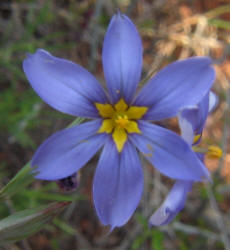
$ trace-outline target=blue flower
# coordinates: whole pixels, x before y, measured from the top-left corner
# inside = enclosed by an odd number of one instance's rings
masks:
[[[195,107],[183,109],[178,115],[182,138],[191,146],[199,144],[201,138],[208,114],[208,113],[212,111],[216,105],[218,101],[217,96],[213,92],[209,92],[211,93],[206,94],[204,98]],[[170,191],[166,198],[162,204],[153,214],[149,220],[149,226],[160,226],[164,225],[169,224],[184,207],[188,193],[191,189],[195,181],[181,180],[177,180]],[[196,156],[202,163],[204,159],[204,154],[196,152]]]
[[[127,222],[136,208],[140,200],[143,188],[143,175],[138,150],[163,174],[175,179],[198,181],[204,178],[208,178],[209,174],[205,167],[198,159],[187,143],[176,134],[164,128],[150,123],[150,121],[157,121],[175,116],[182,107],[193,106],[203,98],[212,86],[215,76],[210,59],[206,57],[195,57],[175,62],[166,67],[162,70],[145,85],[139,93],[135,94],[141,74],[142,62],[142,46],[140,37],[132,21],[125,15],[117,13],[110,22],[104,41],[102,55],[103,68],[108,91],[107,93],[94,77],[86,70],[80,66],[69,61],[55,57],[40,48],[35,54],[30,54],[23,64],[24,71],[33,88],[44,101],[57,110],[71,115],[89,118],[94,120],[80,125],[63,130],[51,136],[39,147],[32,160],[32,167],[36,167],[37,174],[35,178],[47,180],[56,180],[65,178],[76,172],[82,167],[102,148],[102,151],[93,181],[93,198],[97,214],[104,225],[121,226]]]

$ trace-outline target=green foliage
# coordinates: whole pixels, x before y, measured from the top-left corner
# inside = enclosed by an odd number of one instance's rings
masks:
[[[69,225],[65,222],[64,221],[57,218],[55,218],[53,222],[55,226],[56,225],[57,226],[64,232],[71,235],[76,235],[76,230]]]
[[[216,26],[218,28],[226,29],[230,29],[230,21],[226,21],[221,19],[213,19],[208,22],[212,25]]]
[[[22,94],[17,92],[13,90],[15,88],[11,88],[7,89],[0,94],[3,101],[0,106],[0,110],[2,121],[0,124],[0,129],[10,133],[11,135],[11,140],[15,140],[19,142],[23,146],[35,146],[34,143],[26,132],[26,128],[31,125],[32,120],[37,117],[40,109],[40,101],[38,97],[30,90],[26,91]]]
[[[17,35],[15,35],[15,29],[19,24],[12,19],[8,24],[7,29],[0,38],[0,79],[1,83],[0,88],[0,111],[1,117],[0,130],[2,130],[9,134],[11,142],[18,142],[24,147],[31,147],[35,148],[35,144],[28,133],[28,128],[33,129],[31,126],[34,119],[39,120],[39,115],[41,99],[40,99],[29,86],[25,78],[22,67],[22,62],[28,52],[33,53],[38,48],[45,48],[51,51],[55,51],[61,48],[64,49],[72,48],[76,43],[67,43],[61,44],[54,42],[60,40],[66,34],[62,31],[47,32],[46,30],[48,26],[52,26],[56,19],[55,13],[51,11],[52,7],[52,1],[47,1],[40,9],[34,8],[29,8],[25,16],[25,22],[23,26],[18,27]],[[31,1],[32,3],[36,1]]]
[[[3,245],[7,243],[11,243],[28,237],[38,231],[49,221],[58,213],[64,209],[69,203],[64,202],[60,202],[38,207],[37,208],[27,209],[13,214],[0,221],[0,245]]]
[[[142,215],[138,214],[137,213],[137,218],[138,222],[142,225],[143,229],[143,231],[137,236],[132,245],[132,250],[136,250],[140,249],[143,244],[147,244],[151,246],[152,247],[148,249],[157,250],[162,250],[164,249],[163,242],[164,238],[164,234],[160,231],[156,229],[151,229],[148,227],[148,223],[146,219]]]
[[[17,173],[15,177],[11,179],[9,183],[3,187],[0,191],[0,199],[2,199],[7,197],[8,198],[19,191],[20,190],[24,187],[25,187],[33,181],[33,175],[31,174],[31,170],[30,163],[28,163]]]
[[[0,198],[2,201],[0,205],[0,212],[1,216],[7,216],[9,207],[11,211],[15,209],[21,211],[8,216],[0,221],[0,244],[3,244],[20,240],[29,236],[38,231],[60,211],[70,203],[73,201],[78,201],[85,198],[75,193],[67,194],[61,194],[56,191],[57,188],[54,182],[52,182],[38,189],[29,189],[28,187],[34,180],[33,171],[32,173],[30,163],[27,163],[5,186],[0,189]],[[73,229],[62,221],[57,219],[57,224],[62,230],[73,234]],[[69,125],[71,126],[76,125],[82,122],[85,119],[78,118]],[[50,205],[39,206],[41,204],[46,204],[48,200],[57,202]],[[34,207],[36,208],[26,209],[29,207]]]

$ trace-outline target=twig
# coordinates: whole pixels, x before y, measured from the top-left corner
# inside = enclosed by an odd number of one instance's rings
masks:
[[[188,234],[193,234],[197,235],[197,234],[208,238],[216,241],[221,240],[220,236],[217,234],[207,230],[203,230],[197,227],[192,226],[184,224],[180,222],[173,222],[171,226],[173,229],[181,231]]]
[[[79,245],[83,248],[80,248],[86,250],[91,250],[96,249],[92,247],[90,243],[81,233],[76,230],[76,234],[75,238],[78,243],[79,241]]]
[[[223,127],[223,132],[221,142],[221,146],[223,154],[223,156],[225,156],[227,152],[227,144],[230,133],[229,132],[229,122],[225,121]],[[226,119],[229,115],[230,101],[230,92],[229,90],[225,91],[227,92],[226,105],[223,117]],[[219,162],[219,165],[216,171],[217,173],[217,174],[221,175],[222,170],[224,166],[224,157],[222,157]]]
[[[31,250],[31,248],[27,240],[25,239],[21,241],[21,245],[22,244],[24,250]]]
[[[230,54],[230,46],[228,43],[224,48],[224,49],[223,53],[221,57],[217,59],[213,59],[213,63],[216,64],[221,64],[227,59]]]
[[[143,230],[142,225],[138,223],[137,225],[137,222],[134,228],[133,227],[131,233],[129,233],[129,236],[128,236],[124,239],[122,243],[119,247],[119,250],[125,250],[129,249],[131,244],[136,238]]]
[[[92,33],[90,41],[90,47],[91,47],[89,64],[89,68],[92,72],[94,70],[98,52],[99,36],[99,30],[98,32],[99,27],[98,20],[101,13],[104,1],[105,0],[98,0],[97,2],[96,0],[96,5],[94,13],[90,22],[90,29],[92,32]]]
[[[126,9],[126,11],[125,11],[127,15],[131,15],[129,14],[131,13],[133,9],[136,5],[138,2],[138,0],[132,0]]]
[[[209,183],[207,183],[205,184],[207,192],[207,193],[210,203],[211,206],[216,215],[216,219],[217,225],[221,234],[220,233],[221,238],[226,250],[230,250],[230,240],[229,240],[226,228],[224,224],[222,216],[217,204],[216,200],[213,194],[211,187]]]

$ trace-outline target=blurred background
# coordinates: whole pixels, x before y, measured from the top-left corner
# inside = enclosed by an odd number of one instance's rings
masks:
[[[6,245],[1,249],[56,249],[78,249],[82,250],[99,249],[139,250],[188,249],[230,249],[229,241],[230,227],[230,118],[229,114],[230,96],[229,84],[230,76],[230,0],[97,0],[10,0],[0,0],[0,188],[8,183],[12,178],[31,158],[37,147],[51,134],[64,128],[72,122],[74,118],[60,113],[43,103],[30,86],[22,70],[22,62],[28,52],[34,53],[37,48],[44,48],[56,56],[71,60],[85,67],[104,83],[101,61],[101,52],[104,35],[111,17],[119,9],[131,18],[137,27],[142,38],[144,50],[143,79],[173,61],[192,56],[209,56],[214,59],[217,76],[213,89],[219,98],[219,103],[214,112],[209,116],[203,138],[202,144],[206,146],[212,144],[219,145],[223,151],[223,156],[220,160],[206,159],[206,165],[212,171],[213,185],[196,184],[189,195],[185,208],[170,226],[148,229],[148,219],[151,214],[161,203],[172,185],[171,181],[163,177],[149,165],[144,166],[145,178],[145,191],[139,207],[129,222],[121,228],[116,229],[108,235],[108,229],[101,226],[94,209],[91,197],[91,184],[98,157],[90,161],[78,177],[78,186],[75,191],[67,194],[54,182],[43,182],[34,180],[29,186],[23,187],[16,193],[0,202],[0,220],[15,212],[56,201],[62,202],[71,201],[70,205],[41,230],[27,239]],[[176,119],[162,121],[161,125],[179,132]]]

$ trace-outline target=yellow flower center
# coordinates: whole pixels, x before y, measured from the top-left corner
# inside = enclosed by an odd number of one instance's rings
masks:
[[[115,119],[115,121],[118,128],[119,126],[120,130],[121,128],[125,129],[127,126],[129,122],[127,115],[121,116],[123,115],[118,115],[117,119]]]
[[[123,99],[120,99],[113,107],[111,104],[107,104],[95,103],[96,108],[103,119],[103,122],[101,126],[98,131],[98,133],[112,133],[112,136],[118,151],[121,152],[128,137],[126,133],[141,133],[137,124],[137,120],[141,119],[148,109],[147,107],[132,106],[128,106]]]

